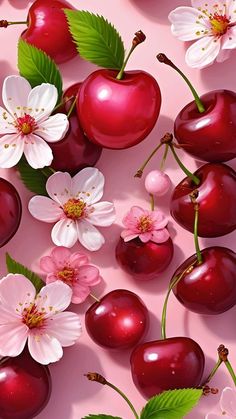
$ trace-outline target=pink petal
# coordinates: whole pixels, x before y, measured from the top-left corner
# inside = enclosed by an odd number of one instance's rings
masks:
[[[204,35],[205,31],[209,29],[209,28],[204,19],[200,19],[198,16],[202,14],[197,9],[190,7],[178,7],[169,14],[168,18],[172,24],[171,28],[172,34],[180,40],[185,41],[189,41],[194,40],[200,38]]]
[[[33,303],[36,293],[35,288],[31,282],[24,275],[18,274],[8,274],[7,276],[1,279],[0,284],[0,300],[3,305],[16,314],[16,307],[20,312],[23,310],[24,306],[28,306],[32,301]]]
[[[220,415],[213,413],[208,413],[205,417],[205,419],[233,419],[227,416],[222,417],[222,415]]]
[[[63,206],[72,196],[71,192],[72,182],[71,177],[69,173],[57,172],[48,178],[48,179],[46,183],[46,188],[47,192],[50,197],[61,205]]]
[[[161,230],[156,230],[152,232],[151,237],[152,235],[151,240],[156,243],[162,243],[166,242],[169,238],[170,237],[169,233],[167,229],[163,229]]]
[[[44,139],[45,141],[50,142],[56,142],[62,139],[65,135],[69,127],[69,122],[67,116],[64,114],[59,113],[52,116],[51,116],[47,119],[39,124],[39,126],[35,131],[36,134]]]
[[[229,387],[227,387],[223,389],[220,400],[220,404],[221,410],[225,412],[230,416],[235,417],[236,415],[236,390]]]
[[[216,38],[212,36],[207,36],[197,41],[192,45],[188,49],[185,57],[187,65],[193,68],[197,68],[201,69],[213,63],[220,51],[221,45],[220,38]]]
[[[69,249],[63,246],[58,246],[53,249],[51,253],[51,256],[54,262],[56,267],[60,270],[68,263],[71,256],[71,253]]]
[[[223,50],[228,49],[232,49],[236,48],[236,28],[235,26],[231,28],[230,28],[223,37],[222,40],[222,48]]]
[[[153,228],[156,229],[161,229],[166,227],[168,223],[168,218],[160,211],[153,211],[153,214],[151,214],[151,217],[153,221]]]
[[[228,49],[221,49],[216,59],[216,62],[221,63],[225,61],[230,58],[230,57],[232,50]]]
[[[133,206],[130,211],[130,214],[133,218],[138,219],[143,216],[145,215],[145,209],[144,211],[141,207],[137,206]]]
[[[37,86],[32,89],[29,95],[28,100],[27,106],[32,109],[31,114],[35,119],[38,125],[47,118],[52,112],[57,102],[58,94],[56,87],[54,85],[46,83]]]
[[[0,344],[0,352],[1,356],[7,356],[14,357],[19,355],[23,350],[25,346],[27,340],[28,334],[28,327],[21,322],[17,322],[15,323],[11,323],[7,325],[0,325],[0,337],[1,335]]]
[[[3,102],[6,108],[13,117],[15,113],[18,117],[22,115],[22,107],[26,107],[27,103],[28,96],[31,90],[31,87],[29,83],[24,77],[18,76],[12,75],[14,76],[9,76],[3,81],[2,96]]]
[[[139,236],[139,237],[142,242],[146,243],[151,240],[152,236],[152,233],[151,232],[147,232],[145,233],[141,233]]]
[[[43,272],[50,273],[55,272],[57,268],[56,269],[56,265],[53,260],[51,256],[45,256],[40,259],[40,268]]]
[[[81,335],[82,331],[81,324],[78,314],[68,312],[64,312],[56,315],[52,318],[47,328],[47,334],[52,337],[57,339],[60,343],[62,347],[67,347],[73,345]]]
[[[73,291],[72,300],[71,300],[73,304],[79,304],[85,301],[87,297],[88,297],[90,293],[90,289],[88,286],[84,285],[77,283],[79,284],[74,285],[73,287]]]
[[[55,245],[60,246],[64,246],[69,248],[73,247],[75,243],[76,243],[78,238],[78,234],[76,224],[74,221],[66,218],[59,221],[55,224],[52,230],[51,235],[52,240]]]
[[[60,208],[58,204],[49,198],[44,196],[35,196],[30,199],[28,206],[29,211],[33,217],[37,219],[38,220],[50,223],[52,223],[59,220],[63,214],[63,212],[61,208]]]
[[[104,184],[105,180],[103,175],[98,169],[91,167],[87,167],[79,172],[73,177],[72,182],[72,192],[74,197],[81,199],[89,205],[98,202],[102,198],[103,194]]]
[[[9,168],[13,167],[18,163],[22,156],[24,149],[24,142],[21,137],[19,133],[14,134],[5,135],[1,138],[0,139],[0,168]]]
[[[123,230],[121,233],[121,238],[123,238],[125,242],[131,241],[132,240],[138,237],[140,233],[134,234],[132,230]]]
[[[95,251],[100,249],[103,244],[104,244],[105,240],[101,233],[93,226],[85,220],[81,220],[81,221],[77,223],[77,229],[78,239],[83,246],[87,249],[91,251]]]
[[[45,280],[46,284],[49,284],[58,280],[57,276],[53,274],[49,273],[48,275],[47,273],[46,282]]]
[[[9,134],[16,133],[17,131],[16,127],[14,125],[14,119],[11,115],[11,114],[6,111],[5,109],[0,106],[0,134]]]
[[[35,329],[32,329],[33,332],[29,335],[28,341],[28,345],[29,351],[33,359],[34,359],[41,364],[46,365],[52,362],[55,362],[62,358],[63,352],[61,345],[57,339],[51,337],[46,334],[40,334],[35,333]]]
[[[51,163],[53,159],[53,156],[51,148],[49,146],[43,139],[38,136],[34,134],[30,134],[24,137],[26,137],[24,144],[24,153],[27,161],[32,168],[37,169],[42,168],[46,166],[50,166]]]
[[[109,226],[114,223],[115,219],[115,211],[114,204],[109,202],[100,202],[92,205],[93,212],[89,213],[87,217],[86,218],[87,221],[96,226],[102,226],[104,227]]]
[[[50,317],[56,312],[60,312],[66,309],[70,305],[72,295],[72,291],[70,287],[62,282],[58,280],[58,281],[48,284],[41,289],[36,299],[36,304],[41,312],[42,306],[44,310]]]
[[[76,252],[72,254],[71,255],[69,261],[70,266],[74,268],[79,268],[84,265],[89,263],[89,261],[88,257],[80,252]]]
[[[99,275],[99,271],[97,267],[90,265],[84,265],[79,268],[79,272],[78,279],[79,283],[85,285],[92,286],[96,285],[101,282],[101,278]]]

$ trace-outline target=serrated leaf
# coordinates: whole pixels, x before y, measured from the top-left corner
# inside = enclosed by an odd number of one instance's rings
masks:
[[[21,38],[18,43],[18,68],[21,76],[22,76],[28,80],[32,87],[34,87],[43,83],[48,83],[52,84],[57,88],[58,92],[58,102],[61,98],[62,94],[62,78],[59,69],[55,63],[46,53],[39,49],[26,42]]]
[[[84,419],[123,419],[121,418],[116,416],[116,417],[110,415],[100,414],[89,414],[91,415],[81,418]]]
[[[140,419],[182,419],[188,412],[192,410],[199,400],[202,395],[202,389],[178,389],[176,390],[166,391],[150,399],[142,410]]]
[[[37,292],[37,294],[44,285],[45,287],[45,284],[41,278],[36,274],[23,265],[16,261],[7,253],[6,254],[6,262],[7,268],[9,273],[17,274],[21,274],[28,278],[32,283],[35,287]]]
[[[23,157],[17,165],[17,168],[20,174],[21,179],[24,184],[30,191],[40,195],[44,195],[47,196],[46,186],[46,182],[48,178],[48,177],[52,175],[52,169],[46,167],[43,169],[34,169],[29,165],[25,159]]]
[[[77,49],[81,57],[101,67],[116,69],[121,69],[124,59],[125,51],[123,42],[120,35],[113,25],[106,20],[103,16],[96,15],[87,11],[76,11],[64,9],[68,22],[70,31],[77,47]]]

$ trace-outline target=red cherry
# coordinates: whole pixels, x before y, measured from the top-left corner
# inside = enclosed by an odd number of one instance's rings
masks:
[[[166,390],[181,388],[192,388],[200,385],[204,369],[205,361],[203,352],[199,345],[192,339],[184,337],[175,337],[166,339],[149,342],[139,345],[133,352],[131,356],[131,366],[132,376],[134,383],[140,392],[145,398],[149,398]]]
[[[74,10],[76,9],[64,0],[36,0],[29,9],[27,20],[28,27],[21,35],[22,38],[29,43],[46,52],[57,63],[61,63],[69,60],[77,55],[76,48],[69,31],[65,14],[63,10],[64,8]]]
[[[146,138],[153,128],[157,120],[159,114],[161,102],[161,95],[159,87],[155,79],[149,74],[143,71],[128,71],[124,73],[124,77],[120,80],[116,79],[118,72],[112,70],[102,69],[94,72],[83,82],[81,88],[77,103],[78,116],[84,131],[88,138],[94,143],[107,148],[116,149],[122,149],[134,146]]]
[[[136,279],[145,280],[155,279],[157,276],[167,268],[171,261],[173,256],[173,243],[170,237],[165,243],[158,244],[151,241],[144,243],[138,238],[127,242],[120,238],[116,248],[116,258],[119,264],[122,268]]]
[[[13,358],[5,357],[0,362],[0,415],[1,419],[27,419],[35,417],[45,408],[49,400],[51,392],[51,379],[48,367],[40,364],[33,360],[27,351],[25,351],[17,357]]]
[[[194,173],[200,180],[200,184],[196,187],[190,177],[187,177],[178,184],[174,190],[171,200],[170,208],[172,216],[181,226],[189,231],[193,232],[194,220],[194,207],[189,196],[191,192],[197,188],[199,192],[197,200],[199,204],[199,212],[198,235],[201,237],[216,237],[225,235],[235,230],[236,226],[236,174],[234,170],[228,166],[223,164],[211,163],[202,166]]]
[[[173,291],[179,301],[189,310],[202,314],[219,314],[228,310],[236,304],[236,255],[232,250],[221,247],[210,247],[201,250],[203,262],[194,266],[193,270],[183,276],[183,277],[173,289]],[[192,255],[177,269],[173,276],[174,277],[178,276],[196,259],[196,255]]]
[[[85,317],[85,324],[88,333],[94,342],[103,347],[117,349],[126,349],[134,346],[143,338],[147,331],[149,326],[149,320],[148,311],[142,300],[135,294],[127,290],[120,289],[112,291],[104,296],[99,302],[95,302],[87,311]]]
[[[83,132],[78,119],[75,108],[69,118],[70,125],[66,135],[61,141],[49,144],[53,153],[53,161],[51,165],[56,171],[66,171],[73,175],[74,175],[80,170],[86,167],[95,165],[100,157],[102,150],[100,147],[90,142],[86,137]],[[74,99],[78,93],[81,85],[81,83],[76,83],[68,88],[64,93],[62,98],[66,99],[73,98],[65,102],[65,105],[59,108],[56,112],[68,113]]]
[[[15,188],[11,183],[4,179],[0,177],[0,248],[4,245],[13,237],[17,230],[19,226],[21,218],[22,211],[21,202],[19,195]]]

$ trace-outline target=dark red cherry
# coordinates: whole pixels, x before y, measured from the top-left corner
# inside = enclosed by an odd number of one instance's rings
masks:
[[[94,342],[103,347],[117,349],[126,349],[134,346],[143,338],[147,331],[149,326],[149,318],[148,311],[144,303],[137,295],[130,291],[121,289],[120,289],[109,292],[99,302],[95,302],[87,311],[85,317],[85,324],[88,333]]]
[[[4,245],[13,237],[17,230],[19,226],[21,219],[22,210],[21,201],[18,193],[15,188],[11,183],[4,179],[0,177],[0,248]]]
[[[223,164],[211,163],[201,166],[194,174],[200,179],[200,183],[197,187],[193,182],[190,177],[187,177],[178,184],[174,190],[171,200],[170,210],[173,217],[181,226],[189,231],[193,232],[194,222],[194,207],[189,196],[191,192],[197,189],[199,193],[197,200],[199,204],[199,212],[198,235],[201,237],[216,237],[225,235],[235,230],[236,226],[236,172],[230,167]]]
[[[116,247],[116,258],[119,264],[124,270],[135,278],[135,279],[146,280],[154,279],[168,267],[173,257],[173,243],[170,237],[166,242],[158,244],[151,241],[144,243],[138,238],[127,242],[125,242],[121,237]]]
[[[181,388],[189,388],[198,387],[201,383],[202,376],[204,370],[205,360],[203,352],[199,345],[192,339],[184,337],[175,337],[162,340],[147,342],[138,346],[131,355],[131,370],[134,383],[142,395],[147,399],[164,391]]]
[[[0,419],[30,419],[35,417],[44,409],[48,402],[51,394],[51,379],[48,367],[40,364],[33,360],[26,350],[22,354],[14,358],[3,358],[0,362]]]

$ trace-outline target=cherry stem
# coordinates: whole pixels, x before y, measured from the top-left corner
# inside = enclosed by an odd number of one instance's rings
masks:
[[[189,87],[193,95],[196,105],[198,109],[199,113],[201,113],[205,112],[205,108],[199,96],[193,86],[183,72],[165,55],[166,54],[161,53],[157,55],[157,57],[158,61],[167,65],[168,65],[178,72],[185,81]]]
[[[66,103],[74,98],[74,96],[70,96],[72,97],[65,98],[65,100],[59,101],[61,102],[57,104],[54,108],[53,112],[62,106],[66,104]]]
[[[211,372],[202,386],[203,387],[210,382],[216,373],[218,369],[222,363],[223,361],[219,358],[217,362],[213,368]]]
[[[77,95],[76,95],[67,114],[67,118],[69,119],[75,107],[77,99]]]
[[[154,195],[152,194],[150,194],[150,201],[151,207],[151,211],[154,211],[155,207]]]
[[[94,381],[99,383],[103,385],[107,385],[108,386],[118,393],[126,402],[129,406],[135,417],[135,419],[139,419],[139,416],[130,400],[128,398],[120,389],[113,384],[108,381],[101,375],[97,373],[89,373],[84,375],[91,381]]]
[[[232,366],[228,358],[229,352],[228,348],[226,348],[222,343],[218,348],[219,359],[223,362],[225,363],[226,367],[228,370],[233,380],[235,387],[236,385],[236,376]]]
[[[160,170],[163,171],[164,169],[165,164],[167,157],[169,149],[169,148],[168,144],[165,144],[165,148],[164,152],[160,166]]]
[[[160,143],[153,151],[145,161],[141,167],[139,168],[134,176],[135,177],[141,178],[143,174],[143,172],[145,168],[149,162],[156,153],[161,147],[163,144],[164,143]]]
[[[128,61],[135,48],[141,43],[145,41],[146,37],[144,33],[140,30],[139,31],[135,33],[135,37],[133,39],[131,48],[125,60],[124,61],[122,66],[116,78],[117,80],[121,80],[122,79],[124,75],[124,71]]]
[[[198,186],[200,183],[200,179],[188,170],[183,164],[179,158],[174,148],[173,144],[169,144],[168,146],[169,146],[176,161],[179,166],[186,175],[191,178],[194,183]]]
[[[198,196],[199,193],[198,190],[194,190],[190,195],[190,198],[194,207],[194,242],[197,256],[198,264],[201,264],[203,260],[199,244],[198,235],[198,229],[199,211],[199,205],[196,200]]]
[[[100,303],[100,301],[96,296],[91,293],[89,294],[91,298],[93,298],[96,302]]]
[[[0,27],[2,27],[6,28],[11,25],[25,24],[28,25],[28,22],[26,21],[16,21],[10,22],[6,20],[0,20]]]
[[[198,260],[197,259],[190,264],[181,274],[174,277],[169,286],[169,288],[166,296],[165,299],[162,312],[161,329],[161,335],[162,339],[166,339],[166,326],[167,308],[170,294],[172,290],[186,274],[191,272],[196,264],[197,264]]]

